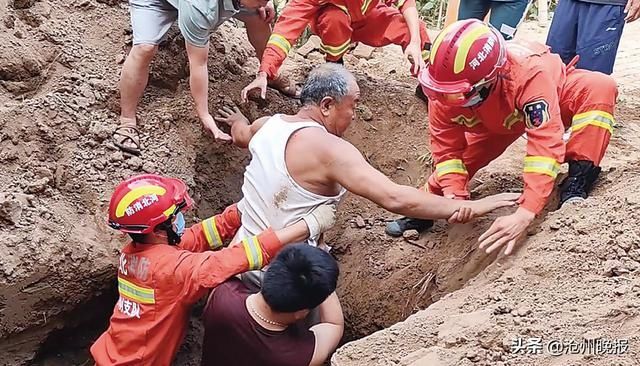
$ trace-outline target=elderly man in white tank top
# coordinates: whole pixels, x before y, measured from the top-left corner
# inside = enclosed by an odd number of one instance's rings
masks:
[[[370,165],[356,148],[341,137],[355,118],[354,110],[360,96],[360,91],[354,76],[340,65],[328,63],[316,68],[311,72],[301,92],[302,106],[296,115],[278,115],[260,118],[251,124],[237,109],[223,108],[216,119],[230,125],[234,144],[250,149],[252,159],[245,173],[242,189],[244,196],[238,205],[242,215],[242,226],[236,239],[242,239],[254,235],[270,226],[276,229],[286,226],[302,218],[316,206],[330,202],[338,202],[346,191],[362,196],[392,212],[406,216],[427,219],[447,219],[451,222],[466,222],[477,216],[485,214],[497,208],[514,205],[519,195],[508,193],[491,196],[475,201],[463,201],[444,198],[412,187],[397,184]],[[315,246],[318,238],[311,238],[308,243]]]

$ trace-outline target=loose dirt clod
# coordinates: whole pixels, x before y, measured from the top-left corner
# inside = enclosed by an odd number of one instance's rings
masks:
[[[420,234],[419,233],[417,230],[408,230],[404,232],[403,233],[403,238],[408,241],[415,241],[419,239],[420,238]]]

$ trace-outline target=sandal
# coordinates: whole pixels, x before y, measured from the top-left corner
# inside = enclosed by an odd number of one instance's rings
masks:
[[[139,132],[135,123],[129,123],[120,124],[115,130],[112,135],[114,145],[124,152],[138,156],[140,155],[140,151]],[[125,145],[128,143],[135,145],[134,147]]]
[[[273,88],[282,94],[290,98],[299,99],[300,95],[300,91],[296,83],[288,78],[284,76],[280,75],[275,79],[269,82],[269,87]]]

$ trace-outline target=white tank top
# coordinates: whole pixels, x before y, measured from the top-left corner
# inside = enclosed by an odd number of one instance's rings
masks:
[[[277,230],[296,222],[319,205],[327,203],[337,203],[347,191],[341,187],[339,195],[333,196],[323,196],[309,191],[296,183],[289,173],[285,161],[285,149],[292,134],[296,131],[303,128],[321,128],[326,131],[322,125],[312,121],[291,123],[283,121],[280,115],[276,115],[267,120],[264,124],[252,138],[248,146],[252,156],[252,160],[246,169],[242,189],[243,197],[237,206],[242,214],[242,225],[235,237],[234,242],[257,234],[270,226]],[[317,238],[310,238],[306,241],[311,245],[317,246]]]

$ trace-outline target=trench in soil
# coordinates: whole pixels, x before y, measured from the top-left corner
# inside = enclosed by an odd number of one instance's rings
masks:
[[[340,263],[341,275],[338,289],[346,319],[344,342],[357,339],[400,322],[416,311],[425,308],[446,294],[458,289],[493,261],[494,257],[478,253],[476,239],[500,212],[471,224],[450,227],[439,221],[431,231],[412,243],[387,237],[384,233],[384,224],[396,216],[361,198],[350,195],[341,206],[337,225],[328,235],[329,244],[333,247],[333,253]],[[413,96],[413,85],[360,77],[363,96],[358,117],[347,136],[371,164],[397,183],[415,186],[423,182],[428,164],[426,113],[423,103]],[[34,365],[58,366],[91,364],[88,349],[93,341],[106,329],[117,295],[115,281],[110,280],[113,286],[65,315],[60,328],[50,334],[37,353]],[[195,153],[192,193],[197,204],[194,213],[201,219],[240,199],[243,167],[248,163],[245,155],[208,144]],[[521,185],[517,168],[507,166],[509,173],[492,174],[490,170],[480,173],[472,183],[473,194],[481,196],[516,189]],[[198,319],[201,305],[195,307],[186,339],[174,365],[199,365],[202,328]],[[289,112],[293,106],[278,102],[273,108]],[[372,119],[363,119],[367,113],[376,116]]]

